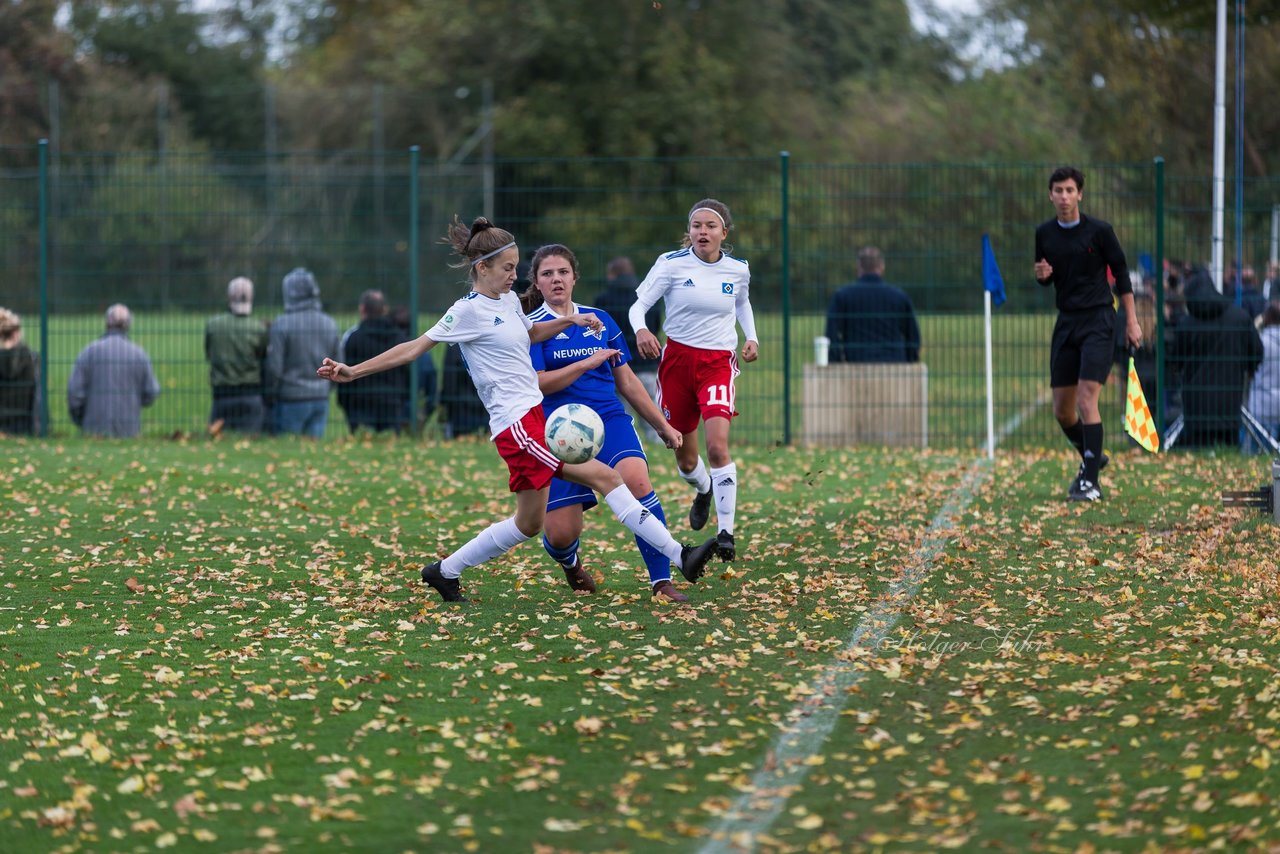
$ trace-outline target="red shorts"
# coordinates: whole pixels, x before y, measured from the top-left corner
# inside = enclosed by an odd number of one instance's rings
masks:
[[[529,410],[522,418],[493,438],[496,448],[507,464],[510,472],[509,483],[510,491],[536,490],[548,487],[553,477],[559,474],[564,464],[552,454],[545,444],[545,418],[542,406],[538,405]]]
[[[737,415],[735,407],[735,379],[740,373],[735,352],[731,350],[708,350],[691,347],[669,339],[663,350],[658,373],[659,387],[658,404],[670,424],[681,433],[689,433],[696,430],[700,418],[720,417],[731,419]]]

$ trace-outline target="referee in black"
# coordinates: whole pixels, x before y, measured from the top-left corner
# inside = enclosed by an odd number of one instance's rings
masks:
[[[1049,178],[1050,199],[1056,210],[1056,217],[1038,226],[1035,236],[1035,279],[1043,286],[1054,284],[1059,315],[1053,330],[1050,373],[1055,415],[1062,429],[1083,460],[1068,492],[1069,501],[1099,501],[1103,496],[1099,481],[1100,468],[1108,462],[1103,450],[1103,427],[1098,407],[1099,394],[1110,372],[1114,350],[1115,307],[1107,273],[1109,268],[1127,321],[1126,340],[1131,348],[1141,345],[1142,335],[1136,316],[1126,257],[1110,223],[1080,213],[1085,178],[1075,167],[1059,167]]]

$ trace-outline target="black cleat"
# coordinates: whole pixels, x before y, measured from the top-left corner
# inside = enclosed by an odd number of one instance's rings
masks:
[[[1109,455],[1104,452],[1101,455],[1099,465],[1099,473],[1102,469],[1106,468],[1109,462]],[[1080,464],[1077,475],[1077,479],[1083,478],[1085,473],[1085,466],[1083,460]]]
[[[689,511],[689,525],[694,530],[701,530],[707,524],[712,498],[712,491],[697,493]]]
[[[1103,496],[1100,486],[1082,478],[1077,478],[1072,484],[1071,488],[1068,494],[1068,500],[1073,501],[1093,502],[1102,500]]]
[[[716,538],[711,538],[697,546],[683,546],[681,554],[681,558],[679,567],[681,572],[689,582],[695,582],[704,575],[705,567],[716,547]]]
[[[1085,477],[1085,463],[1081,461],[1077,474],[1069,486],[1068,496],[1071,501],[1092,501],[1101,499],[1100,484],[1091,484],[1098,494],[1096,498],[1091,498],[1084,495],[1087,491],[1080,488],[1080,483],[1090,483]],[[1109,456],[1104,452],[1100,457],[1098,468],[1099,472],[1109,464]]]
[[[421,572],[422,581],[437,591],[445,602],[469,602],[460,592],[460,583],[458,578],[448,578],[443,576],[441,572],[441,561],[436,561],[423,568]]]
[[[716,546],[718,555],[722,561],[733,561],[736,557],[736,550],[734,536],[727,531],[721,530],[716,537]]]

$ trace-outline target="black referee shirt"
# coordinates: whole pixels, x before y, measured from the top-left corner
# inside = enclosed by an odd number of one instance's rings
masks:
[[[1116,283],[1116,291],[1120,294],[1132,293],[1125,255],[1110,223],[1082,215],[1079,224],[1071,228],[1064,227],[1054,218],[1040,225],[1035,233],[1035,260],[1048,260],[1053,269],[1050,280],[1038,282],[1043,286],[1054,285],[1056,307],[1061,312],[1079,312],[1113,305],[1113,298],[1107,275],[1108,266]]]

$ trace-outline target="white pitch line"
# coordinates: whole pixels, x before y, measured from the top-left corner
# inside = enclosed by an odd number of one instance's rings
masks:
[[[746,792],[738,797],[711,833],[699,854],[737,854],[754,851],[759,836],[768,830],[813,767],[806,761],[816,754],[833,729],[849,697],[849,690],[865,676],[839,656],[816,678],[811,695],[788,712],[786,729],[775,739],[767,754],[772,760],[755,772]],[[980,457],[932,521],[921,544],[887,592],[858,624],[843,650],[847,656],[860,646],[876,649],[895,627],[904,606],[916,593],[946,545],[956,519],[969,505],[993,468],[992,461]],[[1049,396],[1042,396],[1006,422],[998,433],[997,444],[1018,428],[1034,411],[1047,402]]]

